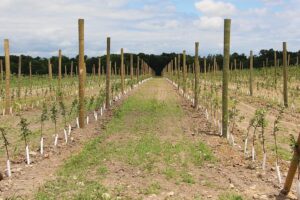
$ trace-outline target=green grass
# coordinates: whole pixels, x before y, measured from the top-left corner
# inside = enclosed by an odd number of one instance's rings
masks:
[[[179,120],[183,115],[183,110],[174,99],[170,98],[165,101],[158,100],[149,96],[145,89],[128,98],[119,109],[115,110],[112,119],[106,126],[106,130],[98,137],[86,143],[83,149],[80,153],[69,158],[58,172],[58,178],[45,184],[36,195],[36,199],[101,199],[103,193],[107,192],[113,195],[118,195],[124,188],[116,189],[112,192],[100,183],[109,172],[109,167],[105,161],[116,161],[141,170],[145,173],[160,172],[165,176],[167,180],[174,179],[174,180],[194,185],[195,181],[191,175],[187,173],[190,167],[201,167],[204,162],[214,162],[215,159],[210,148],[200,141],[192,140],[185,137],[178,138],[178,141],[170,141],[161,137],[162,131],[165,125],[163,120]],[[158,194],[161,188],[157,181],[144,188],[140,188],[143,194]],[[182,130],[176,128],[176,134],[182,135]]]
[[[190,184],[194,184],[195,182],[195,181],[192,175],[186,172],[186,171],[182,171],[184,172],[181,172],[180,177],[181,175],[182,182]]]
[[[221,194],[218,199],[221,200],[243,200],[243,197],[238,194],[237,194],[233,192],[227,192],[222,194]]]
[[[108,173],[108,170],[106,166],[100,166],[97,171],[100,175],[104,175]]]
[[[176,177],[176,173],[177,173],[175,168],[171,167],[167,167],[163,172],[163,173],[165,176],[167,180],[168,180],[172,179]]]
[[[142,192],[144,195],[159,194],[161,187],[159,183],[155,182],[151,184],[146,188],[147,189],[142,190]]]

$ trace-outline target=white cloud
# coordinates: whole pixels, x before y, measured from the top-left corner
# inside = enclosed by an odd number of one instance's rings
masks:
[[[284,2],[283,0],[261,0],[264,4],[274,6],[282,5]]]
[[[209,30],[220,30],[222,28],[223,24],[223,18],[219,17],[210,17],[205,16],[201,17],[197,20],[194,21],[194,25],[195,25],[202,29]]]
[[[205,15],[212,16],[221,16],[226,17],[230,16],[236,12],[236,8],[233,4],[220,1],[208,0],[202,0],[200,1],[195,3],[195,6],[197,9],[198,10]]]

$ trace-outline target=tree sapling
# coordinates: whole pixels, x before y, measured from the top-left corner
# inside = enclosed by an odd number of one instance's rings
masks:
[[[47,116],[48,112],[47,107],[44,101],[43,106],[42,113],[40,117],[40,121],[41,125],[40,130],[41,130],[40,143],[40,151],[41,155],[43,155],[44,149],[44,142],[43,131],[44,123],[48,118],[48,114]]]
[[[4,128],[0,127],[0,130],[3,141],[5,148],[7,159],[7,176],[9,177],[11,176],[11,172],[10,161],[8,149],[9,143],[6,136],[6,130]]]
[[[30,165],[30,158],[29,151],[28,140],[28,136],[32,133],[29,129],[29,127],[28,129],[29,124],[25,118],[21,117],[20,122],[18,125],[20,126],[21,132],[21,139],[24,140],[26,153],[26,160],[28,165]]]

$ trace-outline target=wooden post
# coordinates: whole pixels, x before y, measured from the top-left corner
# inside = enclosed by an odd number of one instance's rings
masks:
[[[63,76],[67,77],[67,67],[66,64],[64,68],[65,70],[65,75]]]
[[[195,76],[195,86],[194,90],[195,88],[194,95],[195,93],[194,102],[195,100],[194,104],[194,108],[197,109],[198,107],[198,99],[199,93],[198,95],[199,87],[199,70],[200,72],[199,60],[198,55],[199,57],[199,42],[196,42],[195,45],[195,59],[194,64],[195,62],[195,68],[194,72]]]
[[[133,54],[130,54],[130,73],[131,83],[131,87],[133,87]]]
[[[106,107],[109,108],[110,106],[110,95],[111,89],[110,78],[111,72],[110,55],[110,37],[108,37],[107,40],[107,47],[106,64]]]
[[[250,96],[253,96],[253,51],[250,51],[250,71],[249,84]]]
[[[222,129],[223,137],[227,137],[228,119],[228,76],[230,57],[230,34],[231,20],[229,19],[225,19],[224,22],[224,52],[223,71],[223,78],[222,83],[223,81],[222,90]]]
[[[178,65],[177,61],[177,57],[175,55],[174,62],[174,69],[175,67],[174,71],[175,69],[175,74],[173,75],[175,75],[174,79],[176,79],[174,81],[178,83],[177,76],[178,71],[178,67],[177,63]]]
[[[98,78],[100,81],[101,75],[101,56],[99,56],[98,61]]]
[[[6,95],[5,98],[5,113],[8,114],[10,110],[11,103],[10,88],[10,55],[9,44],[9,40],[7,39],[4,40],[4,44],[5,62],[5,81],[6,85],[5,90]]]
[[[62,73],[61,69],[62,59],[61,49],[59,49],[58,60],[58,91],[60,94],[61,90],[61,83]]]
[[[71,78],[73,78],[73,61],[71,61],[71,65],[70,74]]]
[[[181,82],[180,78],[181,66],[180,64],[182,63],[180,63],[181,57],[180,59],[180,54],[178,54],[178,76],[177,74],[178,78],[178,91],[180,87],[180,80]]]
[[[17,95],[19,99],[21,95],[21,71],[22,61],[22,57],[20,54],[19,58],[18,69],[18,90]]]
[[[140,63],[140,59],[138,55],[137,57],[137,70],[136,74],[137,78],[137,82],[139,82],[139,71]]]
[[[2,87],[3,79],[3,72],[4,74],[3,69],[3,61],[1,58],[0,63],[0,73],[1,73],[0,77],[1,81],[0,79],[1,83],[1,87]]]
[[[52,81],[52,66],[50,58],[48,60],[48,70],[50,85]]]
[[[186,52],[184,49],[183,54],[183,92],[185,96],[186,90],[186,82],[187,76],[186,72],[187,73],[186,58]]]
[[[30,85],[30,90],[32,93],[32,65],[30,60],[29,65],[29,71]]]
[[[287,109],[288,105],[288,95],[287,78],[288,77],[287,70],[287,66],[288,68],[287,61],[287,46],[286,42],[283,42],[283,93],[284,101],[284,105]]]
[[[298,136],[297,142],[298,148],[294,150],[293,158],[292,158],[289,169],[285,182],[284,187],[281,192],[282,194],[287,195],[290,191],[293,181],[295,175],[298,167],[299,162],[300,142],[300,133]]]
[[[84,101],[85,91],[85,72],[84,49],[84,19],[79,19],[78,21],[79,43],[79,62],[78,60],[79,68],[79,75],[78,73],[79,81],[79,124],[80,128],[84,128],[85,126],[85,122],[84,124],[85,118],[85,105]]]
[[[275,77],[274,75],[275,88],[276,90],[277,84],[277,54],[275,50],[274,53],[274,65]]]
[[[93,66],[92,71],[93,77],[93,81],[96,75],[96,73],[95,69],[96,71],[95,67],[96,67],[94,63]]]
[[[125,86],[125,80],[124,76],[125,74],[124,59],[124,52],[122,47],[121,50],[121,90],[122,94],[124,94]]]

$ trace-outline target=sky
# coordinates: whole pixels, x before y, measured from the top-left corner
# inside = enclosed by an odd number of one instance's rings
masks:
[[[300,46],[300,0],[174,0],[0,0],[0,41],[6,38],[10,40],[10,53],[17,55],[22,54],[46,57],[58,55],[58,49],[62,49],[63,55],[74,56],[78,54],[78,19],[82,17],[85,21],[85,54],[90,57],[104,55],[106,50],[106,38],[111,36],[111,51],[118,54],[123,47],[125,52],[136,53],[140,52],[154,54],[168,53],[173,52],[178,53],[186,50],[188,54],[194,55],[194,42],[200,42],[200,55],[223,53],[223,34],[224,18],[232,18],[231,35],[231,52],[244,53],[248,56],[250,49],[257,53],[261,49],[273,49],[282,50],[282,42],[287,42],[289,51],[298,51]],[[3,55],[3,46],[0,50],[0,55]]]

